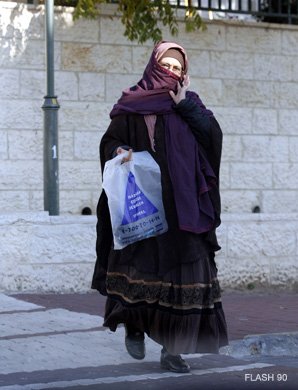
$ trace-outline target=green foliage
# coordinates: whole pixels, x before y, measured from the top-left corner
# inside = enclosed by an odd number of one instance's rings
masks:
[[[131,41],[136,41],[139,43],[143,43],[150,39],[156,42],[162,40],[162,32],[159,23],[168,28],[172,36],[178,36],[177,8],[170,5],[168,0],[121,0],[117,1],[109,0],[62,0],[65,5],[75,5],[74,18],[82,17],[91,18],[96,18],[99,14],[99,10],[98,5],[105,3],[117,3],[117,10],[121,15],[121,20],[125,28],[124,35]],[[204,30],[206,27],[196,9],[191,6],[191,1],[188,1],[189,6],[185,8],[185,28],[187,32],[194,31],[200,29]],[[56,3],[61,2],[61,0],[56,0]]]
[[[97,17],[99,14],[98,5],[102,3],[106,3],[106,1],[104,0],[78,0],[75,8],[74,17],[75,19],[80,17],[84,17],[93,19]]]
[[[122,14],[121,20],[125,27],[125,31],[124,35],[128,37],[129,40],[133,41],[137,41],[141,44],[151,38],[155,42],[162,39],[162,34],[160,29],[157,24],[157,18],[160,19],[164,26],[168,26],[172,35],[177,35],[178,33],[177,21],[176,21],[173,9],[167,1],[159,0],[150,1],[151,0],[123,0],[119,2],[119,10]]]
[[[187,32],[191,32],[199,29],[204,30],[207,28],[202,19],[195,8],[191,6],[189,6],[186,11],[184,21],[185,19],[185,27]]]

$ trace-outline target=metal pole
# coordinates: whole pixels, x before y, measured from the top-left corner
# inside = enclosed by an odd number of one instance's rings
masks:
[[[50,215],[59,215],[59,182],[58,159],[58,111],[60,107],[54,92],[54,0],[46,0],[45,5],[46,53],[46,85],[47,89],[42,108],[44,112],[44,195],[44,210],[49,212]]]

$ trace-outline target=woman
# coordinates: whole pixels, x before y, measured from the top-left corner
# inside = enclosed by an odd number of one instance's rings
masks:
[[[103,171],[106,161],[123,152],[123,163],[130,159],[134,152],[148,151],[159,165],[161,172],[162,196],[169,230],[162,235],[137,242],[119,250],[113,250],[111,225],[106,195],[102,191],[97,210],[97,260],[94,272],[92,287],[107,296],[104,325],[114,331],[121,322],[126,328],[125,345],[130,355],[139,360],[145,357],[145,334],[162,346],[160,362],[163,369],[175,372],[189,372],[190,367],[180,354],[195,353],[218,353],[219,347],[228,344],[225,318],[222,310],[216,264],[214,260],[215,251],[219,250],[215,230],[220,222],[219,171],[222,141],[222,134],[219,126],[211,111],[204,106],[197,94],[189,91],[188,60],[184,49],[176,43],[163,41],[156,45],[141,80],[134,86],[124,91],[111,112],[111,123],[101,141],[100,148],[101,167]]]

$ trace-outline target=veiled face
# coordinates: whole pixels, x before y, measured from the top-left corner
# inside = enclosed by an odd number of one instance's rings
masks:
[[[170,57],[163,57],[159,62],[160,65],[164,68],[168,70],[178,76],[181,77],[182,73],[182,68],[181,64],[177,59]]]

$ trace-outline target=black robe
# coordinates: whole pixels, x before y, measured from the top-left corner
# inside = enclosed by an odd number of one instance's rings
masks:
[[[108,296],[104,325],[115,331],[118,324],[125,322],[137,324],[139,329],[164,346],[172,353],[217,352],[219,347],[227,343],[226,326],[220,300],[220,290],[217,278],[217,270],[214,259],[214,252],[220,249],[216,237],[215,229],[220,223],[220,209],[219,178],[216,186],[209,192],[215,212],[214,228],[206,233],[196,234],[179,230],[172,185],[167,165],[165,135],[163,117],[157,116],[155,131],[155,151],[152,150],[144,117],[136,114],[115,116],[101,141],[100,146],[101,167],[103,172],[105,162],[115,156],[116,147],[132,148],[136,152],[147,150],[160,166],[163,202],[169,229],[167,233],[132,244],[121,250],[113,250],[112,230],[106,194],[102,190],[97,209],[97,239],[96,246],[97,256],[92,283],[92,288]],[[219,174],[222,140],[222,133],[216,119],[207,115],[189,99],[185,99],[175,107],[177,111],[189,125],[209,162],[217,178]]]

